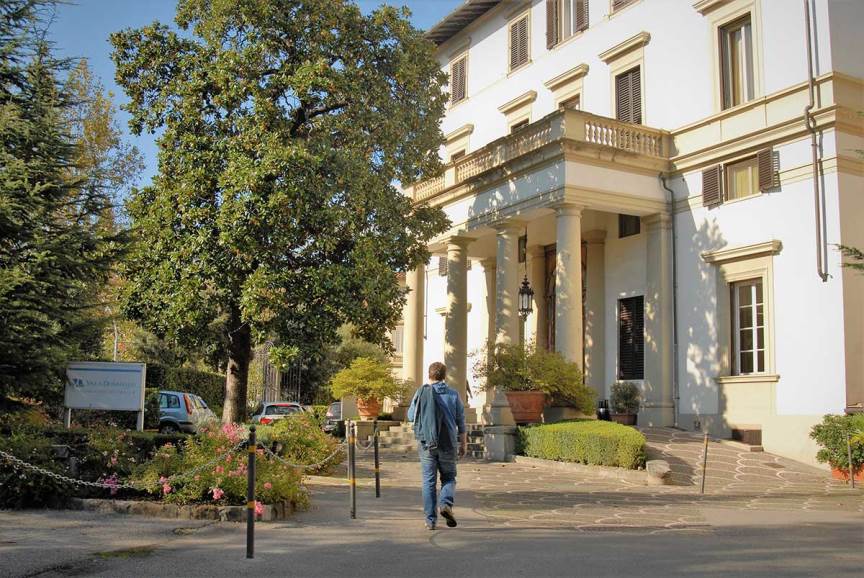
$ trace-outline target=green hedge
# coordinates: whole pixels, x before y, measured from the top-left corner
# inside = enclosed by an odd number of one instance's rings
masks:
[[[636,429],[611,422],[584,419],[522,427],[518,431],[518,443],[517,452],[526,456],[559,461],[637,469],[645,464],[645,437]]]
[[[156,364],[147,364],[146,388],[181,391],[199,395],[218,416],[217,409],[222,407],[224,396],[225,377],[224,375],[187,368],[174,368]]]

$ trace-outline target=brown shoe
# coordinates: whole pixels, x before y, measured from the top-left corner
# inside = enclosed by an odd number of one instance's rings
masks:
[[[452,511],[452,507],[448,505],[441,508],[440,514],[446,521],[446,525],[451,528],[456,527],[457,523]]]

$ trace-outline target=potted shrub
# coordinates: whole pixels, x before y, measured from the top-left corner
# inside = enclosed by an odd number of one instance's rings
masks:
[[[816,441],[821,448],[817,453],[816,457],[819,462],[829,464],[832,469],[832,476],[838,479],[849,480],[849,450],[847,446],[847,435],[851,442],[852,466],[854,476],[856,481],[864,481],[864,414],[852,415],[825,415],[821,424],[814,425],[809,436]]]
[[[614,383],[611,388],[611,417],[612,421],[625,425],[635,426],[637,423],[637,415],[639,408],[641,399],[641,395],[637,384],[627,381]]]
[[[362,419],[373,419],[379,415],[383,398],[398,398],[404,393],[404,386],[402,382],[394,377],[390,367],[386,362],[366,357],[357,357],[350,366],[338,372],[332,379],[330,383],[331,393],[337,398],[353,395],[356,399],[358,412]]]
[[[581,371],[578,365],[565,359],[560,353],[537,349],[531,345],[498,344],[491,355],[484,353],[474,369],[475,377],[485,378],[487,389],[498,388],[505,393],[515,421],[519,423],[536,423],[540,421],[544,407],[551,401],[570,405],[584,411],[590,411],[593,406],[593,391],[584,385]]]

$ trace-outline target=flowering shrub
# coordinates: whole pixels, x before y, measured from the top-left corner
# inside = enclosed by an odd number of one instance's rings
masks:
[[[149,491],[166,502],[181,504],[207,502],[226,505],[243,505],[246,501],[248,453],[244,447],[232,453],[227,453],[248,436],[244,427],[236,424],[227,424],[202,428],[197,436],[188,438],[181,453],[174,444],[166,444],[156,452],[151,461],[138,469],[136,479],[147,484]],[[301,483],[302,473],[265,455],[263,449],[258,449],[256,459],[256,497],[263,503],[292,502],[300,506],[308,504],[308,497]],[[171,479],[175,474],[183,474],[207,464],[217,457],[221,458],[192,475]]]
[[[314,415],[305,413],[278,420],[272,426],[258,427],[258,439],[289,462],[308,465],[321,463],[333,454],[338,447],[340,442],[323,431]],[[309,472],[323,474],[331,473],[344,457],[344,453],[339,452],[320,467]]]

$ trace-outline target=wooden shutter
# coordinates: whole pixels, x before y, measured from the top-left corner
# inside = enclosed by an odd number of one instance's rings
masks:
[[[619,352],[618,379],[644,379],[644,296],[639,296],[619,300],[618,322]]]
[[[439,256],[438,261],[438,272],[439,276],[447,276],[448,272],[448,263],[447,256]]]
[[[560,28],[559,19],[560,11],[559,0],[546,0],[546,26],[547,48],[551,48],[558,44],[560,35]]]
[[[703,205],[710,207],[721,203],[721,183],[722,167],[718,164],[702,171],[702,191]]]
[[[526,16],[510,25],[510,68],[513,69],[518,67],[527,62],[529,57],[528,46],[528,17]]]
[[[588,6],[589,0],[576,0],[576,31],[581,31],[588,28]]]
[[[616,76],[616,118],[621,121],[630,123],[641,124],[641,83],[640,66]]]
[[[464,99],[466,95],[466,70],[467,58],[463,57],[456,61],[451,66],[451,102],[455,103]]]
[[[758,172],[758,180],[759,190],[763,192],[772,188],[775,186],[775,171],[773,150],[769,148],[758,152],[757,156]]]
[[[612,7],[613,11],[614,11],[623,7],[633,1],[631,0],[613,0],[612,3]]]

